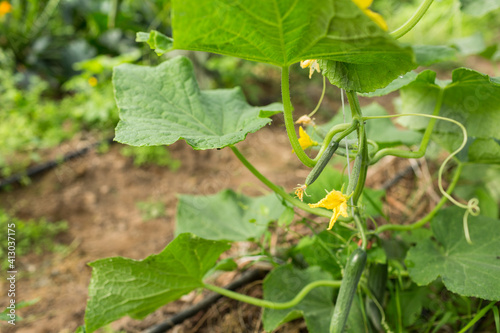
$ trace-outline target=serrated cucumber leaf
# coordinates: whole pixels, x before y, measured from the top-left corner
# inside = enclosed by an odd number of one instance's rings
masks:
[[[229,249],[230,245],[226,242],[206,240],[186,233],[178,236],[159,254],[149,256],[143,260],[136,260],[120,257],[100,259],[89,264],[92,268],[92,275],[89,287],[89,298],[85,314],[86,331],[90,333],[103,326],[126,315],[137,319],[141,319],[161,306],[175,300],[195,289],[203,286],[202,279],[207,272],[214,266],[220,254]]]
[[[244,140],[247,134],[255,132],[270,122],[269,118],[259,118],[259,112],[264,109],[269,111],[282,110],[282,105],[277,103],[264,107],[254,107],[247,104],[240,88],[201,91],[196,81],[192,65],[186,57],[178,57],[164,62],[156,67],[150,67],[125,64],[115,68],[113,79],[117,104],[120,110],[120,121],[116,129],[115,141],[135,146],[169,145],[182,138],[196,150],[222,148]]]
[[[429,238],[423,241],[418,242],[416,246],[410,249],[405,260],[411,279],[420,285],[427,285],[439,277],[450,291],[465,296],[477,297],[489,300],[500,300],[500,220],[481,216],[476,217],[472,216],[468,217],[470,235],[473,245],[468,244],[465,238],[462,221],[464,210],[456,207],[451,207],[440,212],[432,221],[432,229],[436,242]]]

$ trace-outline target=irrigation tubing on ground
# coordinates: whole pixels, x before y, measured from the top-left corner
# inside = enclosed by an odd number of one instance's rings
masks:
[[[400,180],[408,174],[409,174],[413,167],[411,164],[404,169],[399,172],[392,178],[383,183],[381,188],[385,190],[386,190],[398,183]],[[421,166],[420,165],[420,161],[417,161],[417,165]]]
[[[200,311],[205,310],[215,303],[218,300],[224,296],[214,293],[191,307],[174,315],[161,323],[144,330],[143,333],[163,333],[198,313]],[[234,290],[259,279],[263,278],[268,271],[257,269],[251,269],[243,273],[240,278],[228,284],[225,288],[230,290]]]
[[[0,181],[0,189],[12,184],[19,182],[25,177],[32,177],[52,169],[68,161],[73,159],[84,155],[94,148],[103,144],[109,144],[113,143],[114,137],[110,137],[103,140],[72,152],[65,154],[62,159],[55,159],[33,166],[22,172],[17,173]]]

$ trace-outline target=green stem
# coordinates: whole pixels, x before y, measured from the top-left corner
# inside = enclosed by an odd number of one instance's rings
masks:
[[[319,208],[311,208],[305,203],[299,200],[294,198],[280,187],[275,184],[269,180],[258,171],[241,153],[235,146],[230,146],[231,149],[236,156],[248,170],[254,174],[259,180],[272,190],[279,195],[285,200],[289,202],[293,205],[307,212],[318,216],[331,218],[332,212],[325,209]],[[346,222],[351,220],[350,218],[339,218],[339,222],[340,221]]]
[[[346,91],[347,96],[350,107],[353,123],[359,123],[358,134],[358,154],[362,154],[362,160],[359,175],[356,181],[356,186],[351,197],[351,205],[356,206],[359,198],[364,188],[365,184],[368,165],[368,152],[367,141],[364,122],[362,118],[362,113],[357,95],[357,93],[353,91]],[[366,251],[367,244],[367,240],[365,232],[365,226],[362,222],[357,208],[352,210],[352,214],[358,231],[362,241],[362,249]],[[356,180],[350,179],[351,182]]]
[[[323,100],[325,95],[326,89],[326,76],[323,76],[323,88],[321,96],[316,107],[315,108],[308,116],[310,118],[318,111]]]
[[[458,332],[460,333],[464,333],[470,328],[479,320],[494,306],[496,302],[492,301],[494,302],[491,302],[477,313],[471,321],[463,328]]]
[[[433,0],[424,0],[424,1],[419,7],[412,17],[405,23],[399,28],[391,32],[390,31],[390,35],[394,37],[396,39],[398,39],[403,36],[407,33],[412,30],[414,26],[418,23],[433,2]]]
[[[307,285],[291,300],[287,302],[276,302],[268,301],[252,297],[245,295],[223,288],[210,284],[204,283],[205,288],[218,293],[224,296],[243,302],[257,306],[267,308],[278,310],[291,308],[296,305],[312,290],[317,287],[324,286],[332,287],[337,288],[341,286],[341,281],[323,280],[319,280],[311,283]]]
[[[361,221],[357,208],[353,216],[357,229],[360,234],[360,239],[361,237],[362,243],[361,248],[366,251],[367,243],[367,239],[364,226]]]
[[[358,142],[358,154],[362,154],[361,155],[362,160],[359,173],[359,177],[356,182],[356,186],[354,190],[353,194],[351,198],[351,205],[356,206],[359,198],[363,191],[365,184],[368,165],[368,151],[366,134],[364,121],[362,116],[362,112],[359,103],[358,97],[356,92],[352,91],[346,91],[349,103],[353,120],[353,122],[358,122],[359,126],[357,134]]]
[[[314,167],[315,163],[304,151],[300,145],[298,140],[294,122],[293,117],[293,108],[290,97],[289,78],[289,69],[287,66],[283,66],[282,69],[281,82],[282,94],[282,98],[284,110],[284,117],[285,125],[288,137],[293,149],[293,150],[301,162],[305,165],[309,167]]]
[[[419,149],[416,151],[407,151],[395,148],[385,148],[377,151],[374,155],[369,164],[373,164],[379,161],[383,157],[390,155],[398,157],[407,158],[420,158],[424,156],[435,124],[439,117],[432,117],[424,133]],[[441,108],[443,100],[443,94],[444,90],[440,89],[432,116],[437,116]],[[402,114],[400,115],[379,116],[363,117],[363,120],[389,118],[405,116],[409,116],[409,114]],[[420,116],[430,116],[428,115],[422,115]]]
[[[380,233],[384,231],[392,230],[401,231],[408,231],[417,229],[422,227],[434,217],[435,215],[448,200],[446,196],[443,196],[439,202],[430,213],[418,221],[412,224],[406,225],[387,224],[381,226],[374,231],[374,233]],[[460,177],[463,168],[463,164],[459,163],[456,170],[451,183],[448,188],[447,193],[451,195]]]
[[[500,333],[500,316],[499,312],[498,307],[493,307],[492,309],[495,323],[496,329],[496,333]]]
[[[358,99],[357,94],[355,91],[346,91],[346,93],[350,107],[352,116],[352,119],[356,119],[361,123],[362,123],[362,119],[361,110]]]

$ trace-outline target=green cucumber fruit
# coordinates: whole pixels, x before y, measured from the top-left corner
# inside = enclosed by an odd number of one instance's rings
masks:
[[[333,155],[337,149],[339,145],[340,144],[336,141],[335,141],[330,142],[330,143],[317,163],[306,178],[305,185],[308,186],[312,184],[319,176],[330,160]]]
[[[366,251],[360,248],[357,248],[350,257],[345,268],[344,276],[340,288],[330,325],[330,333],[342,333],[345,327],[354,296],[355,296],[358,284],[366,263],[367,257]]]
[[[369,164],[368,152],[365,148],[367,143],[365,135],[361,140],[360,149],[358,155],[360,155],[361,153],[360,160],[359,168],[360,169],[356,170],[357,174],[357,180],[356,185],[353,190],[352,199],[353,205],[357,205],[357,203],[364,189],[367,174],[368,162]]]
[[[356,156],[351,174],[349,183],[347,188],[346,195],[351,195],[354,191],[358,182],[359,177],[360,175],[362,158],[362,154],[360,151]]]

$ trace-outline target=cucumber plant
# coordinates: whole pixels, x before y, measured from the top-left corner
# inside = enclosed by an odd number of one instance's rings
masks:
[[[451,195],[464,169],[471,165],[499,164],[500,160],[500,80],[466,68],[454,69],[451,81],[438,80],[432,70],[414,71],[419,65],[437,62],[450,52],[449,47],[404,45],[396,41],[413,28],[434,1],[425,0],[404,25],[390,32],[383,18],[369,8],[372,1],[354,0],[279,1],[257,0],[172,0],[172,38],[155,31],[137,33],[137,40],[148,44],[159,55],[175,50],[205,51],[273,65],[281,70],[281,102],[259,107],[248,105],[240,89],[199,90],[192,65],[186,57],[174,57],[155,67],[124,64],[115,68],[113,79],[121,119],[116,129],[116,141],[134,146],[169,145],[181,139],[197,150],[229,148],[248,170],[275,193],[264,197],[248,197],[230,190],[207,196],[180,195],[177,213],[177,235],[162,252],[139,261],[118,257],[93,261],[85,319],[85,331],[91,332],[124,316],[141,319],[162,306],[198,288],[204,288],[240,301],[263,307],[262,320],[265,331],[272,331],[285,322],[302,316],[310,332],[437,331],[444,323],[464,332],[486,314],[495,319],[498,331],[498,310],[493,306],[500,298],[499,221],[497,216],[480,215],[480,202],[472,197],[466,204]],[[442,199],[426,216],[410,224],[390,223],[372,225],[368,222],[373,214],[373,194],[365,186],[368,168],[385,157],[423,158],[431,140],[450,153],[439,170],[438,181]],[[283,256],[277,258],[262,244],[259,258],[272,262],[275,267],[263,281],[264,299],[255,298],[224,289],[209,282],[209,274],[217,269],[217,259],[236,241],[268,239],[268,223],[275,220],[286,230],[300,211],[330,220],[328,229],[303,238]],[[316,157],[310,157],[305,148],[314,141],[301,129],[301,139],[297,137],[289,80],[290,67],[299,64],[313,75],[318,72],[347,94],[349,106],[345,121],[327,123]],[[261,174],[235,145],[271,122],[270,115],[283,115],[288,137],[294,154],[312,172],[293,195]],[[402,113],[394,115],[369,113],[360,107],[358,95],[381,96],[397,90],[401,93]],[[454,320],[448,308],[425,303],[426,296],[433,288],[468,297],[469,313]],[[344,156],[349,176],[346,181],[327,165],[332,155]],[[420,313],[404,302],[419,298],[417,309],[432,308],[436,315],[425,322],[418,321]],[[408,130],[398,131],[387,118],[398,117]],[[453,163],[454,174],[446,190],[442,180]],[[306,117],[300,120],[312,130],[318,126]],[[378,131],[373,130],[378,122],[384,125]],[[414,150],[404,147],[418,144],[419,148]],[[356,134],[355,144],[347,137]],[[454,206],[442,209],[449,200]],[[405,238],[407,246],[397,246]]]

